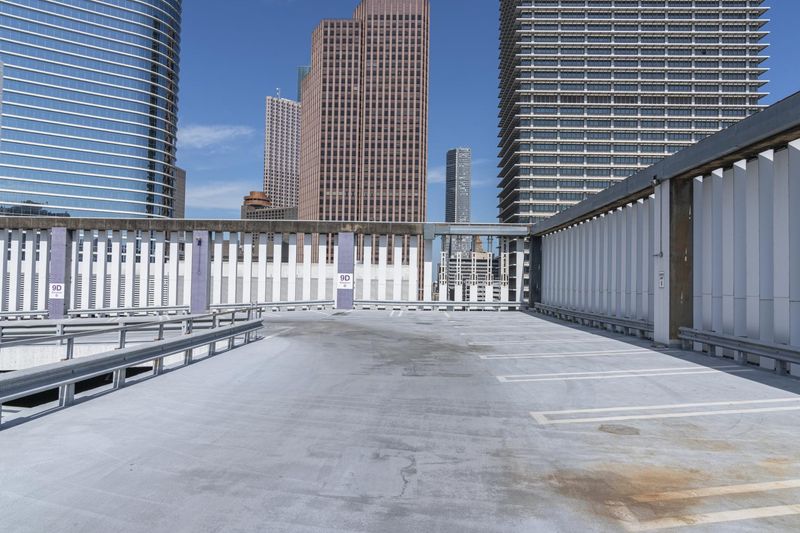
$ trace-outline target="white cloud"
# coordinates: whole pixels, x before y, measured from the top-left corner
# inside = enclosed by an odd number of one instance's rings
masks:
[[[224,125],[189,125],[179,129],[178,136],[179,148],[192,149],[218,148],[228,144],[236,140],[252,136],[256,132],[253,128],[246,126]]]
[[[427,181],[429,184],[444,183],[446,180],[446,166],[437,166],[428,169]]]
[[[199,185],[191,185],[187,186],[187,196],[186,203],[188,208],[199,209],[239,210],[243,201],[243,197],[256,188],[251,181],[226,181],[217,183],[207,183]]]

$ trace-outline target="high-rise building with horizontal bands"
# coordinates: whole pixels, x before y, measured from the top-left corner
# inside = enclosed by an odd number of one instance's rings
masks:
[[[288,99],[277,97],[266,97],[265,133],[264,188],[274,207],[296,207],[298,203],[299,169],[300,151],[300,122],[301,104]]]
[[[765,11],[762,0],[500,0],[500,125],[499,217],[502,222],[535,222],[550,216],[677,151],[758,111],[764,83]]]
[[[312,34],[311,70],[302,83],[302,135],[299,213],[300,219],[371,221],[425,221],[426,208],[427,134],[429,43],[429,0],[363,0],[350,20],[323,20]]]
[[[471,187],[472,165],[472,153],[470,148],[455,148],[447,152],[446,159],[446,191],[445,222],[456,223],[469,223],[471,219]],[[472,247],[471,238],[462,236],[448,236],[448,250],[451,254],[457,252],[468,253]]]
[[[3,65],[2,116],[2,139],[0,143],[0,213],[25,214],[53,214],[96,217],[175,217],[176,141],[181,15],[181,0],[26,0],[22,1],[0,0],[0,61]]]

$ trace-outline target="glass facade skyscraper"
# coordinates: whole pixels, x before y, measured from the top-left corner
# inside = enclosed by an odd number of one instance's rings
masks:
[[[500,172],[499,217],[502,222],[534,223],[550,216],[692,144],[760,110],[764,83],[766,5],[760,0],[500,0]]]
[[[174,217],[176,139],[181,0],[0,0],[0,60],[3,64],[0,136],[0,212],[6,214],[51,214],[94,217]]]

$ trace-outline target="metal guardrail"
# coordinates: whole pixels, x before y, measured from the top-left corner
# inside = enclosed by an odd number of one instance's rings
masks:
[[[593,327],[601,327],[605,329],[610,326],[613,330],[622,329],[623,333],[627,335],[634,333],[640,337],[644,337],[648,336],[652,338],[654,331],[654,327],[652,323],[636,320],[626,319],[576,311],[568,309],[536,303],[534,306],[534,310],[540,313],[560,319],[574,322]]]
[[[367,309],[391,309],[395,310],[404,309],[429,311],[433,310],[450,311],[485,311],[518,310],[525,304],[518,302],[473,302],[467,301],[461,302],[445,301],[447,302],[433,301],[397,301],[375,300],[357,300],[353,303],[356,308]]]
[[[126,369],[153,361],[153,375],[162,374],[164,357],[184,352],[184,366],[192,363],[194,349],[207,345],[209,357],[214,355],[216,343],[227,339],[229,349],[234,347],[236,336],[244,336],[244,344],[251,342],[254,333],[263,327],[263,320],[256,319],[204,332],[192,333],[173,339],[113,351],[8,373],[0,376],[0,414],[3,403],[49,390],[58,389],[60,408],[74,403],[75,383],[111,373],[113,377],[112,387],[116,389],[124,386]]]
[[[0,313],[0,322],[4,321],[19,320],[28,319],[45,318],[49,315],[47,311],[18,311],[14,312],[4,312]]]
[[[13,340],[0,342],[0,349],[14,347],[51,343],[63,344],[65,348],[65,359],[72,359],[76,339],[85,338],[105,334],[118,333],[118,349],[126,348],[127,334],[136,331],[156,331],[156,336],[153,341],[160,341],[164,339],[164,334],[167,329],[181,330],[184,334],[193,332],[198,326],[213,330],[226,321],[225,317],[229,315],[228,324],[233,325],[236,321],[251,320],[254,315],[260,317],[262,313],[257,309],[249,307],[238,307],[226,310],[214,310],[210,313],[199,315],[183,315],[175,318],[151,320],[129,324],[112,322],[107,323],[101,320],[99,324],[86,324],[78,327],[91,328],[71,333],[65,333],[65,327],[66,321],[57,321],[53,324],[56,330],[56,334],[36,335],[17,334],[21,337]],[[36,321],[26,325],[32,328],[41,329],[42,321]]]
[[[303,310],[308,310],[315,308],[319,310],[331,308],[335,305],[335,300],[310,300],[308,301],[280,302],[269,302],[249,304],[216,304],[209,306],[213,310],[223,310],[232,308],[247,309],[257,309],[263,311],[278,311],[282,310],[293,311],[298,309]]]
[[[126,316],[149,316],[154,315],[158,316],[172,314],[189,314],[189,306],[159,306],[157,307],[131,307],[115,308],[93,309],[72,309],[67,312],[67,316],[72,317],[103,317]]]
[[[789,373],[788,363],[800,365],[800,348],[787,345],[775,344],[757,340],[683,327],[679,329],[679,337],[683,342],[685,349],[690,349],[692,343],[698,343],[703,345],[710,354],[717,348],[732,350],[734,360],[741,363],[746,363],[748,355],[760,356],[775,360],[777,373],[785,375]]]

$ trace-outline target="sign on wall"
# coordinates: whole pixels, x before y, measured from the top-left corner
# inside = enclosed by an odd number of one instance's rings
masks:
[[[65,298],[64,293],[64,283],[49,283],[49,299],[54,300],[63,299]]]
[[[353,274],[345,273],[339,273],[338,278],[337,289],[342,290],[351,290],[354,288],[353,279]]]

